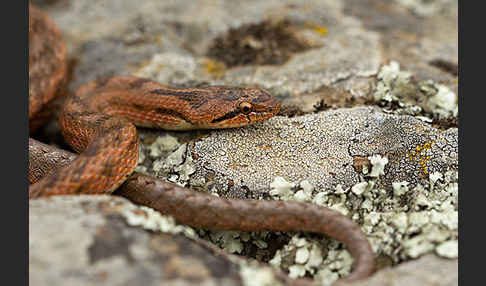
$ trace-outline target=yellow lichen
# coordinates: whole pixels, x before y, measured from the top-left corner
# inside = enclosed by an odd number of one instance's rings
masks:
[[[424,174],[428,174],[427,165],[427,164],[430,159],[430,151],[434,142],[435,141],[431,141],[426,143],[422,145],[416,146],[415,148],[409,155],[410,160],[414,161],[418,161],[418,162],[422,169]]]
[[[326,36],[328,32],[327,28],[323,27],[324,26],[315,25],[311,24],[310,26],[309,24],[309,29],[310,28],[319,34],[323,36]]]
[[[203,65],[207,73],[208,73],[215,79],[219,79],[225,76],[226,67],[225,64],[222,62],[208,59],[203,62]]]

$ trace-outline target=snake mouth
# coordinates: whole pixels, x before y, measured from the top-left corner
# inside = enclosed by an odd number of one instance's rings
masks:
[[[271,112],[252,112],[248,114],[243,114],[238,111],[236,115],[230,116],[227,114],[213,120],[205,126],[200,126],[208,129],[214,129],[233,128],[246,126],[265,121],[267,119],[273,117],[275,113]]]
[[[238,117],[241,117],[238,115],[242,115],[240,111],[237,109],[227,113],[222,116],[216,118],[211,121],[211,124],[218,125],[223,122],[225,121],[229,121]]]

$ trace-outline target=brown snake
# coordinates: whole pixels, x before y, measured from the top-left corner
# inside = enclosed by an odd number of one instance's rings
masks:
[[[80,155],[76,156],[64,151],[59,151],[30,139],[29,144],[29,177],[31,184],[29,191],[30,198],[63,194],[93,194],[110,193],[120,186],[116,193],[125,197],[136,203],[151,207],[165,214],[173,215],[179,223],[219,230],[227,229],[249,231],[271,230],[276,231],[310,231],[328,235],[345,243],[354,258],[354,271],[339,282],[349,282],[367,277],[373,273],[375,265],[373,252],[365,236],[354,222],[347,217],[327,208],[298,202],[223,199],[192,191],[147,176],[132,174],[138,160],[138,137],[135,125],[175,130],[226,128],[238,127],[262,121],[276,114],[280,106],[277,100],[261,89],[220,86],[199,88],[173,89],[149,80],[128,76],[118,76],[99,80],[85,84],[66,100],[59,115],[59,120],[64,138]],[[32,122],[37,117],[43,106],[51,101],[66,72],[65,49],[56,27],[44,14],[34,7],[29,6],[29,114]]]

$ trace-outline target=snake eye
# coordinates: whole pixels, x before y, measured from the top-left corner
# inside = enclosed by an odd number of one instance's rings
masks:
[[[240,108],[241,112],[245,114],[249,114],[251,112],[252,108],[252,107],[251,103],[245,102],[241,102],[240,104]]]

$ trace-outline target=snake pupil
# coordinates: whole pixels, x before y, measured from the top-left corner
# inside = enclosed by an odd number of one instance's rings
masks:
[[[240,105],[240,110],[245,114],[249,114],[251,110],[251,106],[252,107],[250,103],[246,102],[242,102]]]

